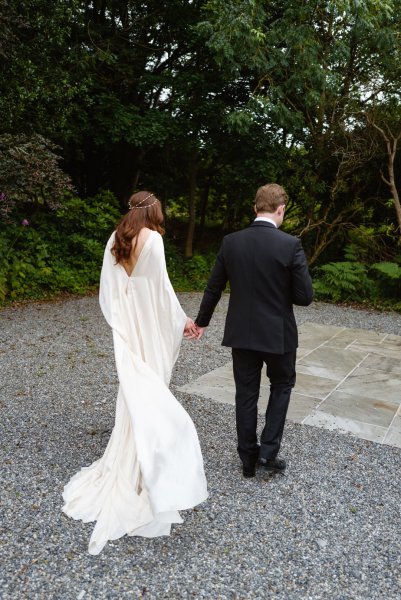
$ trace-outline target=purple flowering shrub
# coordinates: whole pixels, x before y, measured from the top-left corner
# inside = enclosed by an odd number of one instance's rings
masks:
[[[63,172],[59,165],[61,157],[56,154],[57,147],[52,142],[37,134],[30,136],[5,134],[0,136],[0,219],[7,222],[11,222],[13,211],[27,205],[33,205],[31,211],[34,207],[46,205],[50,210],[55,210],[61,206],[66,193],[74,191],[69,176]]]

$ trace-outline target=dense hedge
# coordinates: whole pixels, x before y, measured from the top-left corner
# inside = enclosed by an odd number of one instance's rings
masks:
[[[114,196],[108,192],[102,192],[96,196],[85,200],[72,196],[65,198],[62,208],[52,211],[40,207],[32,214],[25,216],[21,211],[13,213],[11,222],[1,227],[0,234],[0,300],[4,301],[50,297],[64,291],[81,294],[95,288],[98,284],[105,242],[120,216],[119,210]]]
[[[26,215],[21,209],[13,214],[8,223],[0,226],[0,303],[19,300],[48,298],[63,292],[83,294],[97,288],[100,274],[105,244],[111,232],[121,216],[117,200],[110,192],[102,192],[94,197],[83,200],[72,195],[64,199],[62,208],[52,211],[41,206],[32,214]],[[184,259],[181,252],[169,239],[167,234],[165,240],[167,265],[174,287],[179,291],[202,290],[205,285],[214,260],[214,254],[200,255],[195,254],[190,260]]]
[[[62,207],[52,211],[44,206],[20,205],[0,227],[0,304],[19,300],[48,298],[64,292],[84,294],[98,287],[100,272],[105,244],[111,232],[121,216],[116,198],[109,191],[104,191],[91,198],[83,199],[70,195],[63,200]],[[336,302],[356,302],[382,308],[390,308],[401,311],[401,256],[394,260],[370,263],[362,242],[348,250],[347,260],[329,263],[312,269],[316,298]],[[209,249],[186,260],[168,232],[165,241],[167,267],[174,287],[177,291],[203,291],[215,259],[216,252]],[[213,232],[214,246],[216,245],[216,232]],[[174,229],[174,224],[170,224],[168,230]]]
[[[328,263],[313,271],[314,288],[316,299],[328,300],[332,302],[351,302],[370,305],[379,308],[390,308],[401,312],[401,258],[398,263],[385,261],[371,264],[354,261],[344,261]]]

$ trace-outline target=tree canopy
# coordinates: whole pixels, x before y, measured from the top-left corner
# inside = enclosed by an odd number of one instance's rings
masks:
[[[107,189],[116,195],[122,208],[133,189],[149,187],[161,196],[168,213],[182,216],[187,226],[185,253],[191,257],[194,245],[200,244],[206,221],[227,230],[242,226],[251,218],[252,199],[258,186],[272,179],[284,184],[291,198],[285,228],[302,236],[311,264],[335,258],[374,224],[381,243],[374,243],[377,261],[399,252],[401,213],[399,205],[400,161],[397,146],[400,131],[401,3],[397,0],[319,0],[312,2],[293,0],[56,0],[25,0],[21,2],[0,1],[1,116],[0,134],[23,139],[44,139],[58,147],[63,160],[60,165],[82,198]]]

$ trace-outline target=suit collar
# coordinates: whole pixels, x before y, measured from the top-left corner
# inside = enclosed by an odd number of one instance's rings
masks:
[[[271,228],[276,229],[275,225],[266,221],[255,221],[250,224],[250,227],[267,227]]]

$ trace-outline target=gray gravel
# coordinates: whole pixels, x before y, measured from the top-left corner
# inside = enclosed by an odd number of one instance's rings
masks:
[[[1,367],[1,497],[0,593],[3,598],[55,598],[70,599],[127,598],[334,599],[401,599],[400,450],[313,427],[287,423],[282,451],[290,463],[286,476],[269,477],[259,473],[255,480],[243,480],[235,450],[234,408],[176,392],[197,426],[204,455],[210,498],[205,504],[184,513],[185,525],[175,527],[171,538],[146,539],[126,537],[108,545],[98,558],[87,555],[87,545],[93,525],[72,521],[61,513],[61,488],[73,473],[102,454],[112,427],[117,386],[111,334],[100,313],[96,297],[11,308],[0,311]],[[230,351],[220,346],[227,298],[223,300],[202,343],[185,342],[173,376],[173,388],[225,363],[230,357]],[[320,303],[297,310],[298,323],[309,321],[401,334],[401,315],[357,310]],[[196,316],[199,294],[181,294],[181,301],[189,314]]]

